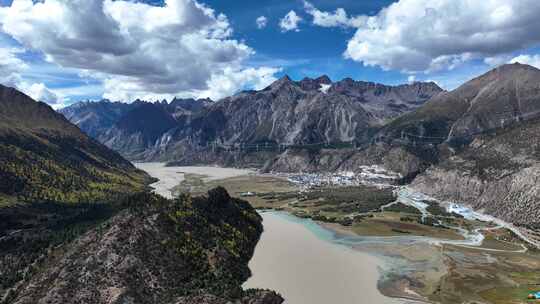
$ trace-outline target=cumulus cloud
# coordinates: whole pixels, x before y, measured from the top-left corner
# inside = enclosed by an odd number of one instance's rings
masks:
[[[540,1],[534,0],[511,1],[507,0],[473,1],[465,0],[400,0],[381,10],[376,16],[366,17],[366,25],[361,25],[349,43],[344,57],[363,63],[368,66],[378,66],[386,70],[400,70],[406,72],[427,72],[445,69],[451,69],[473,58],[490,58],[525,48],[540,42],[540,17]]]
[[[313,24],[318,26],[325,27],[341,27],[345,28],[350,27],[359,27],[363,25],[368,17],[363,16],[355,17],[349,17],[346,12],[345,9],[341,8],[336,9],[335,12],[328,12],[322,11],[313,6],[310,2],[304,0],[304,8],[308,14],[313,17]]]
[[[232,38],[232,30],[227,17],[194,0],[166,0],[163,6],[154,6],[146,3],[124,0],[47,0],[36,2],[29,0],[14,0],[10,7],[0,8],[0,20],[3,30],[27,48],[40,51],[45,55],[46,60],[64,67],[75,68],[104,82],[106,96],[131,97],[191,94],[211,90],[212,79],[224,76],[230,70],[240,73],[249,73],[242,63],[255,52],[250,47]],[[236,90],[244,87],[247,83],[235,83]]]
[[[248,83],[249,87],[260,91],[278,79],[274,75],[282,69],[276,68],[261,68],[257,69],[253,68],[249,68],[239,73],[233,70],[235,69],[227,69],[224,74],[215,76],[210,80],[211,86],[214,89],[204,91],[199,94],[201,97],[215,99],[219,96],[228,96],[234,93],[236,89],[235,84],[239,82],[244,83]]]
[[[29,83],[23,80],[20,74],[29,68],[27,64],[24,61],[17,57],[17,55],[25,51],[18,48],[0,48],[0,70],[2,71],[2,75],[0,75],[0,83],[7,86],[16,88],[36,100],[45,102],[51,104],[57,104],[59,100],[58,96],[50,90],[42,83]]]
[[[20,74],[23,71],[28,68],[25,62],[18,58],[17,54],[24,51],[17,48],[0,48],[0,69],[2,72],[0,76],[0,83],[10,87],[14,87],[22,81]]]
[[[508,63],[516,63],[527,64],[535,67],[539,69],[540,69],[540,55],[520,55],[510,60]]]
[[[487,57],[483,59],[484,63],[490,66],[498,66],[507,62],[508,62],[511,57],[512,56],[506,55],[498,55],[500,56]]]
[[[414,75],[409,75],[408,78],[408,83],[411,84],[415,82],[416,82],[416,76]]]
[[[273,75],[280,71],[280,68],[263,67],[257,68],[246,68],[238,69],[234,67],[224,68],[222,73],[212,75],[208,82],[208,88],[206,89],[174,94],[164,93],[159,94],[147,92],[144,87],[139,86],[134,82],[118,77],[106,79],[104,82],[105,92],[103,97],[112,100],[133,100],[137,99],[154,101],[163,99],[170,100],[176,97],[186,97],[209,98],[216,100],[236,93],[239,89],[244,88],[262,89],[278,79]],[[238,84],[243,84],[240,88]]]
[[[266,27],[267,25],[268,20],[267,17],[263,16],[261,16],[256,19],[256,24],[258,29],[262,29]]]
[[[292,10],[284,16],[280,21],[279,25],[283,32],[294,31],[298,32],[299,30],[298,26],[302,19],[300,16],[298,16],[294,10]]]
[[[35,100],[44,102],[53,105],[59,103],[59,97],[53,92],[46,87],[45,84],[41,83],[35,83],[29,86],[28,86],[24,89],[25,93],[31,97]]]

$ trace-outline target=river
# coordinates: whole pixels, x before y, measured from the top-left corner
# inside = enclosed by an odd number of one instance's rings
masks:
[[[333,233],[310,221],[296,218],[281,212],[267,212],[262,214],[264,221],[264,232],[249,266],[254,275],[243,285],[247,288],[267,288],[277,291],[286,299],[286,303],[296,304],[361,303],[399,303],[398,300],[384,297],[377,288],[377,283],[380,276],[379,267],[382,261],[366,253],[353,250],[348,247],[332,242]]]
[[[342,304],[365,303],[391,304],[400,302],[382,295],[377,288],[377,282],[380,276],[379,269],[382,261],[369,254],[354,250],[347,246],[333,242],[334,233],[310,221],[299,219],[284,213],[274,212],[262,213],[264,230],[249,266],[254,275],[245,283],[244,288],[262,288],[275,290],[283,296],[288,304]],[[253,171],[211,167],[166,167],[160,163],[138,163],[137,167],[147,172],[160,180],[152,185],[157,193],[167,197],[172,197],[170,189],[182,182],[185,173],[194,173],[208,176],[208,179],[219,179],[249,174]]]

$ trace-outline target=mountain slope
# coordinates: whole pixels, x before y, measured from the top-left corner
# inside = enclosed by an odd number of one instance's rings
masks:
[[[500,128],[525,119],[531,119],[540,115],[540,92],[539,88],[540,78],[540,71],[532,66],[517,64],[501,66],[464,84],[455,90],[437,95],[418,110],[402,116],[385,127],[385,132],[395,136],[404,131],[415,136],[431,137],[440,141],[456,139],[473,135],[492,129]]]
[[[107,100],[103,100],[99,102],[80,102],[59,110],[66,118],[76,125],[91,137],[96,137],[110,128],[125,114],[134,107],[130,104],[118,102],[111,102]]]
[[[283,300],[273,292],[259,290],[245,291],[240,287],[250,275],[248,264],[262,231],[262,219],[248,203],[230,197],[223,187],[209,191],[207,196],[194,198],[183,196],[175,200],[167,200],[157,195],[146,193],[136,194],[123,201],[121,210],[117,214],[70,241],[58,242],[57,225],[50,216],[36,222],[33,228],[27,210],[18,211],[21,207],[12,210],[0,209],[0,217],[10,211],[14,222],[18,219],[27,226],[18,230],[14,223],[6,228],[0,226],[0,255],[6,263],[0,263],[2,276],[0,280],[0,303],[49,303],[53,304],[72,303],[92,303],[97,304],[120,303],[158,303],[169,304],[180,303],[221,304],[229,303],[244,304],[280,304]],[[35,243],[41,244],[51,240],[51,245],[29,267],[18,269],[35,251]],[[26,218],[21,220],[16,212],[24,212]],[[16,278],[18,282],[10,285],[9,278]],[[12,289],[3,290],[7,286]]]
[[[96,138],[105,144],[105,145],[130,157],[144,152],[145,148],[154,144],[157,139],[161,137],[163,133],[177,125],[176,121],[171,114],[165,111],[160,104],[146,103],[140,103],[131,110],[126,113],[110,128]]]
[[[499,67],[464,84],[455,90],[438,95],[416,111],[398,118],[383,129],[379,135],[387,143],[400,148],[413,161],[429,163],[433,166],[422,172],[428,166],[424,166],[414,174],[420,173],[413,182],[413,186],[436,197],[447,200],[463,202],[513,223],[533,225],[539,224],[540,192],[540,70],[530,66],[518,64],[512,64]]]
[[[44,103],[34,101],[27,96],[12,88],[0,86],[0,175],[1,179],[0,192],[5,196],[31,201],[45,201],[49,200],[67,202],[92,201],[104,199],[118,194],[136,191],[144,189],[148,174],[138,170],[130,163],[117,154],[86,135],[62,116]]]
[[[413,186],[440,199],[463,202],[475,208],[510,222],[525,225],[533,225],[540,228],[540,120],[536,119],[499,130],[495,133],[476,136],[472,142],[456,154],[442,160],[417,177],[413,182]]]

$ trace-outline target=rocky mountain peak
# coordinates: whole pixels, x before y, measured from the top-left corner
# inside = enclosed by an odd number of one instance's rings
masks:
[[[287,75],[285,75],[279,79],[266,88],[265,91],[271,90],[272,91],[278,91],[287,88],[291,88],[297,86],[295,82]]]
[[[320,84],[332,84],[332,82],[328,75],[323,75],[314,80]]]
[[[457,92],[470,91],[476,91],[489,84],[499,87],[504,86],[511,86],[516,83],[527,83],[531,84],[540,82],[540,70],[532,66],[518,63],[512,64],[505,64],[495,68],[480,76],[475,78],[464,84],[456,90]]]
[[[130,134],[135,133],[141,133],[144,139],[149,142],[153,142],[164,132],[172,128],[176,125],[176,122],[172,115],[168,113],[156,104],[148,103],[144,103],[124,115],[115,125],[118,128]]]
[[[285,74],[287,75],[282,76],[278,81],[287,82],[292,82],[292,79],[288,76],[290,75]]]
[[[333,85],[331,80],[326,74],[315,79],[307,77],[306,77],[298,83],[302,89],[307,90],[320,90],[324,87],[328,88],[329,85]]]
[[[313,90],[320,90],[324,88],[324,87],[328,88],[332,84],[332,80],[326,75],[324,75],[314,79],[312,78],[306,77],[300,81],[298,83],[302,89],[310,91]]]

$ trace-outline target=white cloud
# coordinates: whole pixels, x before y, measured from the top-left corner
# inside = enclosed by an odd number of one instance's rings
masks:
[[[26,94],[33,98],[35,100],[44,102],[50,104],[57,104],[59,101],[59,97],[53,92],[46,87],[45,84],[41,83],[34,83],[33,85],[27,86],[25,90],[24,90]]]
[[[408,78],[408,83],[412,84],[413,83],[416,81],[416,76],[414,75],[409,75]]]
[[[261,16],[256,19],[256,24],[258,29],[262,29],[266,27],[268,22],[268,21],[267,17],[263,16]]]
[[[254,54],[254,50],[243,43],[232,39],[232,29],[226,16],[222,14],[217,14],[210,8],[193,0],[166,0],[164,6],[154,6],[144,3],[125,0],[47,0],[36,2],[29,0],[14,0],[10,7],[0,8],[0,21],[3,30],[27,48],[40,51],[45,55],[46,60],[64,67],[79,69],[86,74],[104,81],[105,96],[153,96],[191,94],[211,90],[212,79],[225,75],[230,69],[245,74],[244,61]],[[238,89],[243,88],[247,83],[238,82],[233,85]]]
[[[451,69],[471,59],[493,57],[522,49],[540,42],[540,17],[540,0],[523,0],[519,1],[503,0],[476,1],[464,0],[400,0],[381,10],[376,16],[366,17],[366,24],[360,27],[348,44],[345,57],[363,63],[368,66],[378,66],[386,70],[398,70],[406,72],[427,72],[445,69]]]
[[[23,53],[25,51],[18,48],[0,48],[0,69],[3,73],[0,77],[0,83],[7,86],[16,88],[36,100],[45,102],[51,104],[56,104],[59,100],[58,96],[50,90],[42,83],[29,83],[23,80],[20,74],[29,68],[27,64],[24,61],[17,57],[17,54]]]
[[[504,55],[497,55],[499,56],[487,57],[483,59],[484,63],[490,66],[498,66],[507,62],[511,57],[512,56]]]
[[[530,65],[540,69],[540,55],[520,55],[510,60],[508,63],[518,63]]]
[[[173,94],[165,93],[159,94],[147,92],[144,87],[138,86],[135,82],[117,77],[104,80],[105,93],[102,97],[111,100],[134,100],[138,99],[152,101],[162,100],[165,99],[170,100],[175,97],[188,98],[209,98],[216,100],[229,96],[244,88],[262,89],[278,79],[273,75],[282,69],[266,67],[252,68],[246,68],[238,69],[234,67],[225,68],[223,73],[211,75],[212,77],[208,82],[208,88],[203,90],[198,90]]]
[[[365,24],[367,17],[362,16],[349,18],[344,8],[339,8],[334,11],[336,12],[327,12],[321,11],[316,8],[308,1],[304,1],[304,8],[308,14],[310,14],[313,18],[313,24],[323,27],[359,27]]]
[[[198,94],[198,98],[210,98],[215,100],[220,96],[229,96],[236,92],[236,83],[244,83],[249,84],[250,87],[260,91],[278,79],[274,75],[282,69],[274,68],[250,68],[242,71],[236,71],[233,69],[227,69],[224,74],[213,77],[210,82],[213,89],[204,91]]]
[[[281,19],[279,25],[283,32],[291,31],[295,31],[298,32],[299,30],[298,26],[302,19],[300,16],[298,16],[294,10],[291,10],[290,12]]]
[[[24,51],[17,48],[0,48],[0,69],[2,72],[0,76],[0,83],[1,83],[7,86],[14,87],[22,81],[20,73],[29,67],[23,61],[17,57],[17,54]]]

